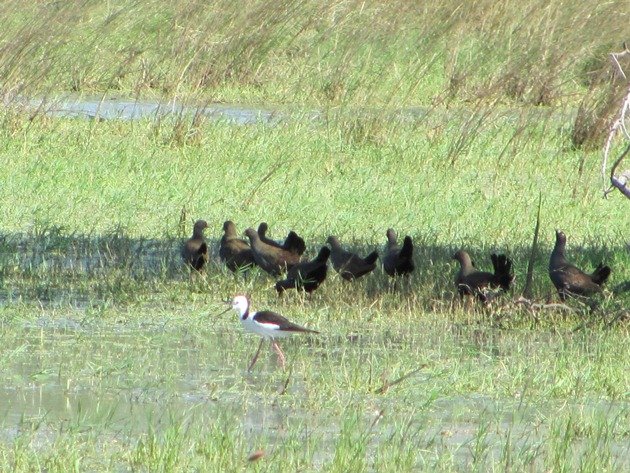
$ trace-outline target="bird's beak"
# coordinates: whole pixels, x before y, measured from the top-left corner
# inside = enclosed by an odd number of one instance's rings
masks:
[[[228,305],[225,310],[224,310],[215,316],[217,317],[224,314],[230,310],[232,309],[231,301],[229,300],[225,300],[224,302],[228,304]],[[211,315],[213,314],[208,314]]]
[[[223,311],[216,315],[219,316],[225,314],[227,312],[232,309],[231,305],[230,307],[228,307]]]

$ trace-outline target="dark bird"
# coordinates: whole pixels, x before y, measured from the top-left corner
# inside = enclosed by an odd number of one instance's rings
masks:
[[[318,254],[313,260],[299,263],[294,266],[288,271],[286,279],[277,282],[275,286],[278,293],[281,293],[288,289],[294,288],[298,290],[302,289],[309,294],[316,290],[325,279],[327,275],[328,265],[327,263],[332,250],[325,246],[320,249]]]
[[[250,311],[250,302],[246,296],[240,295],[233,298],[231,305],[226,311],[231,308],[236,311],[243,326],[247,330],[262,336],[261,341],[257,351],[249,365],[248,371],[250,371],[256,362],[263,344],[265,340],[270,340],[272,347],[276,352],[283,368],[284,368],[286,359],[275,338],[282,338],[287,337],[295,333],[304,333],[319,334],[317,331],[305,328],[290,321],[281,315],[271,311]]]
[[[250,267],[255,264],[253,254],[250,246],[245,240],[238,238],[235,224],[228,220],[223,225],[224,234],[220,241],[219,255],[221,259],[231,271],[236,272]]]
[[[268,225],[266,222],[262,222],[258,228],[258,235],[263,242],[271,246],[295,253],[298,255],[302,255],[306,249],[305,241],[293,231],[289,232],[283,244],[281,244],[267,237],[266,233],[268,229]]]
[[[601,291],[603,285],[609,277],[611,272],[611,268],[600,263],[591,274],[585,273],[574,265],[568,262],[565,257],[566,236],[562,231],[556,230],[556,239],[555,246],[551,254],[549,265],[549,276],[557,290],[560,298],[563,302],[567,296],[575,296],[575,295],[587,297]]]
[[[283,271],[288,270],[295,265],[300,262],[300,257],[298,254],[266,244],[260,238],[257,232],[253,228],[249,228],[245,231],[245,235],[249,238],[252,251],[255,263],[268,273],[274,276],[280,275]]]
[[[402,248],[397,243],[397,236],[395,231],[389,228],[386,233],[388,241],[386,249],[386,253],[383,260],[383,266],[384,270],[389,276],[393,277],[401,275],[407,275],[414,271],[413,254],[413,243],[410,236],[405,236]]]
[[[203,269],[208,260],[208,247],[204,235],[204,231],[208,226],[207,222],[203,220],[197,220],[194,225],[192,237],[185,242],[181,251],[181,255],[186,265],[199,272]]]
[[[350,281],[357,279],[369,273],[375,269],[378,256],[378,252],[374,251],[364,258],[362,258],[356,254],[342,248],[337,237],[333,236],[329,236],[327,242],[332,249],[330,258],[334,269],[338,272],[343,279]]]
[[[456,276],[455,281],[458,292],[460,296],[469,295],[477,297],[481,302],[487,302],[490,289],[499,289],[503,291],[509,291],[514,278],[512,271],[512,261],[503,254],[498,255],[493,253],[491,256],[493,267],[493,273],[480,271],[476,269],[467,252],[463,251],[459,251],[451,257],[460,263],[460,269]]]

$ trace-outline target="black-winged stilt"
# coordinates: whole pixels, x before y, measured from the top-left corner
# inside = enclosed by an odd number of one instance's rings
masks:
[[[291,335],[295,333],[310,333],[317,334],[317,331],[305,328],[290,321],[281,315],[271,311],[251,311],[250,302],[246,296],[242,295],[237,295],[232,299],[230,308],[236,311],[243,326],[246,330],[257,334],[261,336],[261,341],[257,351],[249,365],[248,371],[250,371],[256,362],[263,344],[265,340],[270,340],[272,347],[277,354],[281,365],[284,369],[286,359],[284,354],[276,341],[277,338],[283,338]]]

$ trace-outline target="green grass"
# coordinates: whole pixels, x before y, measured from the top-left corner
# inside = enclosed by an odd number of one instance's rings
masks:
[[[51,285],[51,274],[46,265],[56,267],[61,285],[75,259],[93,273],[107,259],[108,278],[85,282],[80,271],[71,281],[110,287],[129,285],[128,272],[161,277],[173,273],[179,262],[176,238],[188,235],[192,219],[205,218],[210,224],[208,236],[216,243],[224,220],[233,219],[241,231],[263,220],[270,222],[272,236],[281,237],[291,227],[305,236],[312,253],[333,233],[366,251],[383,246],[387,227],[413,236],[417,246],[418,271],[416,276],[422,299],[432,299],[451,289],[452,265],[450,257],[457,247],[467,248],[481,267],[487,267],[490,250],[508,251],[515,260],[517,282],[522,288],[539,198],[542,194],[541,241],[535,276],[538,298],[550,290],[545,268],[556,227],[568,234],[570,258],[589,268],[604,260],[614,268],[611,288],[628,280],[627,229],[630,225],[626,202],[618,195],[602,200],[596,166],[586,166],[598,156],[563,148],[567,136],[559,118],[540,120],[524,115],[515,119],[488,116],[473,136],[467,134],[467,121],[453,116],[443,122],[381,123],[382,142],[357,142],[345,135],[346,121],[315,124],[297,119],[276,127],[261,125],[240,127],[222,123],[196,124],[197,142],[179,145],[171,140],[171,131],[180,124],[141,122],[18,121],[0,153],[0,165],[13,176],[0,190],[0,218],[7,233],[5,277],[10,277],[11,268],[30,269],[27,276]],[[29,257],[23,262],[14,254],[17,249]],[[454,142],[465,140],[465,146],[454,150]]]
[[[426,105],[454,98],[468,100],[492,98],[539,105],[578,102],[590,84],[601,84],[607,65],[606,54],[620,48],[626,34],[625,7],[623,2],[600,3],[593,0],[567,6],[534,0],[497,2],[486,0],[463,2],[451,0],[432,5],[411,5],[403,0],[391,2],[367,1],[285,1],[273,3],[257,0],[235,7],[232,2],[188,2],[183,6],[160,0],[139,3],[128,0],[114,4],[95,2],[23,5],[20,1],[6,2],[3,8],[5,20],[0,39],[3,57],[0,63],[0,74],[5,90],[30,94],[55,91],[96,92],[115,92],[129,95],[183,97],[219,101],[327,104]]]
[[[65,227],[67,232],[103,234],[121,227],[128,236],[158,237],[178,235],[182,207],[188,220],[204,216],[218,235],[224,219],[232,218],[241,230],[265,218],[279,236],[291,226],[310,236],[323,236],[334,230],[342,236],[381,244],[387,226],[443,244],[458,245],[480,241],[503,246],[528,245],[534,224],[539,193],[543,193],[542,242],[552,242],[554,228],[564,228],[573,245],[598,242],[622,246],[627,235],[625,224],[630,221],[624,200],[615,194],[611,200],[601,199],[597,153],[569,151],[565,120],[537,120],[518,115],[512,120],[490,116],[470,135],[467,121],[453,117],[436,125],[425,122],[410,124],[394,122],[381,125],[382,142],[356,142],[347,132],[346,121],[320,126],[299,120],[274,127],[262,125],[242,127],[208,123],[194,128],[199,136],[196,144],[175,146],[170,137],[174,127],[167,124],[106,122],[97,124],[73,121],[16,124],[0,152],[0,165],[13,175],[0,190],[3,204],[0,215],[5,231],[21,231],[43,225]]]
[[[359,141],[349,130],[361,120],[311,123],[296,118],[278,126],[238,126],[208,122],[195,127],[197,138],[192,143],[173,141],[172,133],[182,122],[90,122],[14,117],[14,127],[6,130],[0,163],[13,176],[2,189],[1,289],[0,328],[5,349],[0,360],[8,400],[1,421],[0,463],[3,469],[64,471],[74,464],[77,471],[117,469],[179,471],[199,470],[452,471],[487,470],[616,471],[627,469],[629,380],[624,352],[628,339],[627,319],[616,319],[628,306],[629,294],[610,291],[630,278],[627,204],[621,196],[601,200],[597,170],[587,166],[576,176],[579,161],[593,162],[597,155],[568,150],[562,120],[529,120],[525,113],[516,120],[490,116],[456,153],[451,143],[462,139],[465,118],[451,117],[448,121],[381,122]],[[312,255],[332,232],[362,252],[382,247],[388,225],[415,237],[417,270],[409,286],[393,293],[381,270],[355,285],[345,284],[333,273],[311,300],[291,293],[279,299],[272,288],[273,281],[257,270],[246,278],[233,276],[214,260],[205,279],[189,282],[177,251],[194,218],[205,218],[212,224],[208,236],[215,251],[223,220],[233,218],[241,229],[267,219],[272,237],[294,228],[305,237]],[[556,310],[531,311],[510,301],[522,291],[539,194],[543,195],[541,245],[535,262],[534,299],[541,303],[553,292],[546,270],[555,227],[568,233],[570,258],[588,268],[602,260],[614,267],[608,289],[594,310],[571,301],[572,313]],[[249,292],[257,308],[271,307],[323,334],[284,342],[290,370],[281,371],[266,348],[252,375],[244,372],[258,340],[243,333],[233,313],[218,317],[224,297]],[[506,251],[515,259],[516,291],[492,309],[467,309],[456,302],[452,280],[457,269],[450,257],[461,246],[469,249],[480,267],[488,268],[490,250]],[[261,448],[266,455],[249,465],[247,457]],[[410,378],[386,388],[391,382],[419,368]]]
[[[630,263],[628,202],[618,192],[602,199],[599,152],[576,149],[577,123],[589,114],[577,104],[606,104],[616,90],[606,78],[606,54],[618,49],[626,31],[621,2],[549,5],[545,2],[442,2],[437,6],[412,6],[407,2],[248,2],[235,9],[232,2],[189,2],[178,7],[159,0],[147,3],[5,3],[0,38],[0,84],[8,105],[0,111],[0,272],[0,471],[552,471],[613,472],[630,470],[630,381],[627,364]],[[198,217],[209,221],[208,238],[215,254],[224,219],[233,219],[240,231],[266,220],[275,239],[294,229],[305,238],[312,256],[331,233],[362,253],[382,248],[388,226],[414,238],[416,270],[411,281],[395,290],[380,269],[356,284],[346,284],[333,272],[311,299],[291,292],[278,299],[271,279],[256,269],[248,277],[234,276],[213,258],[205,277],[191,282],[179,258],[179,246]],[[276,123],[242,126],[186,116],[136,121],[59,119],[24,109],[13,98],[70,92],[173,100],[194,105],[223,100],[277,107],[285,117]],[[523,288],[540,196],[541,205],[540,245],[534,259],[533,301],[542,305],[554,292],[546,270],[556,227],[567,233],[569,259],[588,269],[603,261],[614,269],[604,294],[588,303],[568,301],[569,309],[531,309],[515,302]],[[245,370],[259,340],[243,332],[233,313],[220,316],[226,297],[248,292],[256,308],[270,308],[323,333],[282,341],[290,366],[283,372],[267,348],[250,375]],[[507,252],[514,261],[515,289],[490,308],[465,307],[455,298],[453,252],[465,247],[480,268],[489,268],[491,251]],[[251,463],[247,457],[261,449],[263,457]]]

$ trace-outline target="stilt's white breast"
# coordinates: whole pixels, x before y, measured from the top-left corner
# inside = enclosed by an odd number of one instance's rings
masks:
[[[246,296],[239,295],[234,297],[232,303],[232,308],[239,314],[239,318],[241,318],[248,312],[249,308],[249,302]]]

